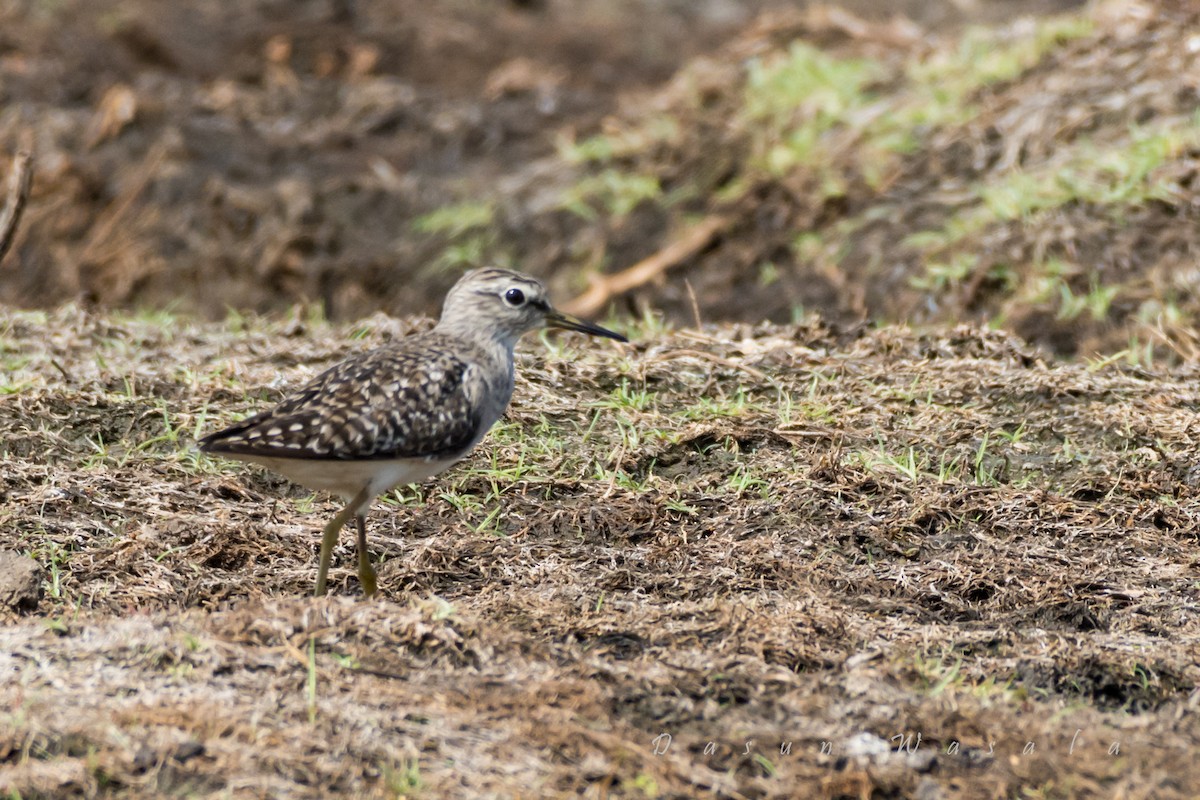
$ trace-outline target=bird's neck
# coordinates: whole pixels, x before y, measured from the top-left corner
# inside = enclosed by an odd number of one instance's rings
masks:
[[[519,336],[505,335],[504,332],[486,328],[479,324],[464,324],[461,320],[448,322],[444,318],[434,329],[435,333],[462,341],[493,365],[492,374],[504,377],[504,383],[496,388],[506,394],[511,392],[514,379],[514,349]]]
[[[480,319],[466,319],[459,317],[447,320],[444,316],[434,328],[434,332],[466,341],[492,354],[511,359],[519,335],[513,335],[507,331],[485,328]]]
[[[486,385],[483,413],[485,430],[503,414],[513,391],[515,378],[514,361],[514,349],[517,337],[490,335],[478,326],[471,327],[446,323],[442,320],[434,329],[433,334],[462,342],[474,353],[473,358],[482,361],[480,377]]]

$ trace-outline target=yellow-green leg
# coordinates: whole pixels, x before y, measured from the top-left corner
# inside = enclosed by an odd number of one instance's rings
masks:
[[[360,582],[365,596],[370,597],[375,594],[377,587],[377,578],[376,573],[370,562],[370,555],[367,547],[366,536],[366,527],[365,512],[355,515],[357,530],[357,539],[358,567]]]
[[[322,596],[326,594],[327,573],[330,565],[332,550],[337,540],[338,534],[351,516],[355,516],[360,507],[368,501],[367,491],[364,487],[325,527],[323,533],[318,572],[314,596]]]

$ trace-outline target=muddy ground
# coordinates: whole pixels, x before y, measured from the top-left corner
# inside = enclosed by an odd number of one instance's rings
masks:
[[[331,598],[310,600],[319,527],[337,507],[264,472],[200,456],[189,448],[196,435],[239,417],[346,353],[408,332],[412,325],[380,316],[338,329],[296,321],[225,328],[163,320],[120,320],[67,308],[51,315],[6,314],[5,544],[44,565],[45,598],[0,629],[4,725],[0,727],[0,787],[14,796],[413,797],[796,797],[1188,797],[1196,792],[1198,592],[1197,371],[1140,371],[1115,364],[1050,365],[1007,336],[964,328],[929,334],[805,325],[642,334],[633,345],[530,341],[522,350],[517,396],[509,416],[463,467],[375,509],[370,539],[381,562],[379,599],[361,600],[350,536],[336,549]],[[911,735],[914,754],[894,749]]]
[[[829,266],[787,254],[787,241],[803,228],[854,219],[868,199],[852,194],[832,204],[809,193],[804,174],[781,183],[746,162],[751,147],[737,113],[749,57],[784,49],[793,40],[810,40],[845,56],[874,54],[896,65],[935,46],[951,48],[964,25],[1076,7],[1070,0],[988,0],[957,2],[849,3],[864,19],[798,14],[798,3],[746,0],[509,3],[313,0],[304,3],[195,1],[177,13],[162,14],[153,0],[13,1],[0,8],[0,142],[13,149],[25,134],[32,136],[39,159],[38,181],[21,236],[0,277],[0,300],[22,307],[46,307],[68,299],[121,308],[165,307],[218,319],[231,309],[279,312],[298,302],[317,304],[333,319],[352,319],[378,311],[431,313],[464,265],[497,260],[554,280],[562,296],[579,293],[596,273],[614,272],[667,246],[694,214],[715,210],[731,216],[709,254],[691,265],[690,278],[706,320],[789,320],[797,305],[858,319],[867,311],[852,288],[830,285]],[[663,193],[623,213],[589,197],[609,173],[568,156],[573,143],[653,120],[664,108],[685,135],[622,154],[619,165],[662,186]],[[690,323],[692,308],[681,281],[657,282],[618,310],[654,307]],[[913,301],[873,304],[879,318],[905,318]],[[734,176],[754,190],[733,204],[720,191]],[[757,286],[764,263],[781,270],[780,284]],[[937,204],[946,186],[905,187]],[[1081,98],[1103,107],[1113,101],[1098,89]],[[1102,120],[1120,131],[1128,115],[1111,113]],[[830,162],[854,172],[852,152]],[[487,209],[483,218],[461,213],[463,204]],[[908,169],[928,175],[918,150]],[[855,274],[852,285],[873,285],[874,274]],[[903,11],[926,28],[892,21]],[[906,220],[897,227],[917,232],[925,220]],[[881,191],[872,201],[887,207],[896,198]],[[685,186],[692,200],[666,202]],[[930,151],[941,154],[948,143],[930,140]],[[1183,47],[1174,40],[1160,44],[1170,53]],[[947,131],[956,140],[984,135]],[[880,98],[896,89],[880,83]]]
[[[1200,150],[1195,9],[1180,3],[1102,4],[1069,17],[1013,18],[1071,8],[1054,2],[908,3],[911,19],[757,3],[200,2],[169,16],[147,1],[0,3],[0,142],[11,152],[29,130],[39,159],[30,204],[0,278],[0,797],[1185,798],[1199,795],[1200,399],[1195,268]],[[380,597],[362,600],[349,533],[335,551],[330,598],[311,599],[320,527],[338,507],[264,471],[198,455],[194,439],[267,404],[344,355],[426,327],[445,287],[476,257],[522,266],[548,278],[557,297],[630,333],[631,345],[532,335],[521,347],[514,406],[474,454],[454,471],[376,503],[369,536],[380,565]],[[659,258],[651,279],[619,289],[605,279]],[[760,88],[819,99],[780,114]]]

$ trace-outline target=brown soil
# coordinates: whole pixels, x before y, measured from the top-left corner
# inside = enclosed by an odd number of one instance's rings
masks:
[[[113,319],[66,309],[49,316],[7,314],[4,342],[15,390],[1,401],[5,546],[29,553],[47,567],[47,598],[0,630],[0,790],[24,797],[268,796],[905,797],[1191,797],[1197,790],[1197,643],[1197,374],[1047,364],[1005,336],[962,328],[935,335],[808,326],[717,329],[651,337],[633,346],[522,347],[518,393],[509,418],[464,466],[372,515],[371,544],[382,558],[380,599],[359,600],[350,536],[336,549],[331,598],[310,600],[319,525],[337,508],[266,473],[196,456],[191,438],[261,405],[345,353],[413,330],[384,316],[335,330],[296,321],[238,330]]]
[[[570,184],[577,172],[554,157],[557,141],[593,134],[622,101],[652,96],[693,56],[713,51],[750,24],[756,11],[783,4],[769,0],[711,0],[701,3],[563,0],[540,3],[313,0],[304,3],[192,1],[186,11],[164,15],[150,0],[68,0],[47,5],[30,0],[9,5],[0,20],[0,139],[14,146],[23,130],[33,131],[40,164],[21,240],[0,275],[0,301],[38,308],[71,299],[125,307],[165,307],[219,318],[229,309],[278,311],[298,301],[319,303],[332,318],[353,318],[377,311],[432,313],[454,277],[431,266],[445,242],[413,231],[418,216],[466,198],[494,199],[500,208],[499,231],[524,269],[546,276],[574,267],[572,255],[605,241],[613,267],[664,245],[661,218],[596,231],[543,209],[546,193]],[[913,1],[888,6],[934,27],[1072,7],[1072,0],[990,0],[970,5]],[[780,316],[757,292],[731,304],[722,285],[701,293],[707,319]],[[755,254],[777,247],[749,229],[729,244]],[[803,214],[765,198],[762,218]],[[684,156],[705,158],[713,143],[701,140]],[[708,123],[686,110],[682,123],[704,130]],[[877,4],[863,0],[848,7],[878,15]],[[669,311],[676,307],[669,291],[656,300]]]
[[[1117,219],[1081,205],[965,243],[985,254],[980,278],[943,295],[920,295],[906,281],[921,266],[898,242],[954,214],[954,180],[968,180],[1002,145],[985,123],[910,157],[890,189],[874,196],[852,181],[845,197],[816,205],[803,179],[761,186],[731,209],[708,197],[670,212],[644,204],[625,218],[588,220],[538,206],[541,188],[563,188],[587,172],[555,155],[559,139],[618,129],[646,103],[666,107],[695,76],[712,97],[679,148],[630,157],[668,179],[711,169],[716,182],[740,151],[720,131],[746,48],[782,46],[798,35],[834,51],[897,59],[966,22],[1001,20],[1069,5],[1054,2],[902,3],[923,26],[920,43],[888,35],[909,30],[859,4],[868,35],[851,35],[829,12],[752,18],[774,3],[194,2],[169,16],[148,0],[13,2],[0,8],[0,140],[11,151],[22,130],[33,130],[39,170],[18,242],[0,267],[0,557],[42,570],[41,597],[12,573],[0,576],[0,796],[7,798],[1191,798],[1200,795],[1200,373],[1185,328],[1166,332],[1175,364],[1055,360],[1115,348],[1129,330],[1120,314],[1094,323],[1014,304],[989,277],[1000,255],[1068,247],[1146,298],[1168,292],[1186,309],[1195,190],[1182,169],[1176,201]],[[419,215],[472,197],[499,203],[494,245],[551,280],[563,299],[595,252],[610,272],[657,251],[695,215],[730,214],[727,228],[679,269],[610,306],[617,314],[662,308],[674,322],[700,315],[710,325],[664,332],[653,319],[632,330],[634,344],[565,339],[521,346],[518,389],[508,416],[461,467],[376,504],[369,539],[380,562],[380,597],[360,598],[350,535],[335,549],[330,598],[308,598],[316,570],[317,531],[337,507],[271,474],[201,456],[192,448],[199,435],[261,407],[346,354],[414,331],[429,321],[374,312],[432,310],[452,275],[433,263],[447,243],[412,229]],[[1059,61],[978,98],[991,120],[1030,112],[1055,120],[1075,82],[1099,141],[1147,110],[1166,117],[1191,112],[1185,5],[1140,4]],[[802,223],[832,227],[875,203],[897,211],[862,229],[843,273],[790,261],[786,245]],[[1031,134],[1018,149],[1031,168],[1054,156],[1051,141]],[[1003,314],[1018,337],[945,320]],[[863,318],[923,318],[925,330],[855,323]],[[780,283],[762,286],[756,269],[765,257],[779,262]],[[1115,104],[1123,84],[1161,87]],[[1141,66],[1133,77],[1115,75],[1108,57]],[[823,311],[780,325],[798,303]]]
[[[840,58],[873,58],[899,74],[919,54],[940,41],[903,27],[811,14],[770,18],[713,57],[692,67],[653,100],[674,117],[695,116],[672,141],[624,156],[621,167],[632,173],[655,175],[668,190],[686,185],[697,196],[668,211],[646,202],[626,221],[604,217],[578,233],[621,267],[653,253],[700,214],[722,216],[727,220],[709,247],[684,261],[676,278],[652,283],[625,300],[624,307],[651,308],[683,324],[693,320],[696,297],[703,320],[788,321],[799,307],[840,319],[943,323],[970,320],[1000,324],[1062,356],[1112,354],[1150,340],[1165,354],[1195,360],[1200,303],[1193,266],[1200,252],[1200,182],[1195,181],[1197,148],[1189,147],[1154,170],[1165,196],[1131,204],[1077,201],[977,231],[944,251],[930,253],[912,245],[909,236],[939,229],[976,203],[972,188],[998,176],[1063,169],[1062,155],[1074,145],[1101,148],[1119,141],[1132,158],[1131,128],[1176,120],[1182,129],[1193,128],[1200,101],[1193,77],[1200,59],[1191,37],[1200,21],[1194,5],[1155,1],[1132,8],[1122,3],[1096,8],[1093,33],[1062,46],[1017,77],[987,86],[969,98],[976,107],[966,122],[933,128],[882,180],[868,180],[871,155],[862,153],[857,131],[847,128],[827,161],[778,179],[751,170],[753,130],[730,123],[742,102],[746,57],[778,51],[795,41],[810,43]],[[1034,300],[1013,290],[1028,286],[1047,258],[1065,264],[1065,289],[1080,297],[1097,286],[1114,288],[1115,300],[1103,313],[1079,317],[1062,313],[1059,294]],[[930,262],[958,254],[979,258],[969,275],[938,290],[916,285]],[[800,233],[827,243],[815,256],[802,257],[792,245]],[[615,132],[636,130],[649,111],[611,121]],[[736,179],[751,181],[751,188],[731,203],[721,192]],[[831,195],[821,189],[828,173],[844,185]],[[1168,307],[1182,311],[1180,318],[1156,313]],[[875,87],[886,103],[891,86]],[[763,281],[762,266],[769,265],[774,278]],[[1030,33],[1009,29],[1015,40]]]

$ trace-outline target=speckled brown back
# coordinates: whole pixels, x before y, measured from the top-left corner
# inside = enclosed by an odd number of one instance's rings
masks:
[[[487,353],[472,343],[434,331],[355,356],[325,371],[275,407],[200,440],[200,448],[208,452],[295,458],[343,460],[452,457],[472,447],[494,421],[486,400],[497,393],[486,391],[486,377],[479,365],[487,363]],[[507,406],[508,392],[493,399]]]

